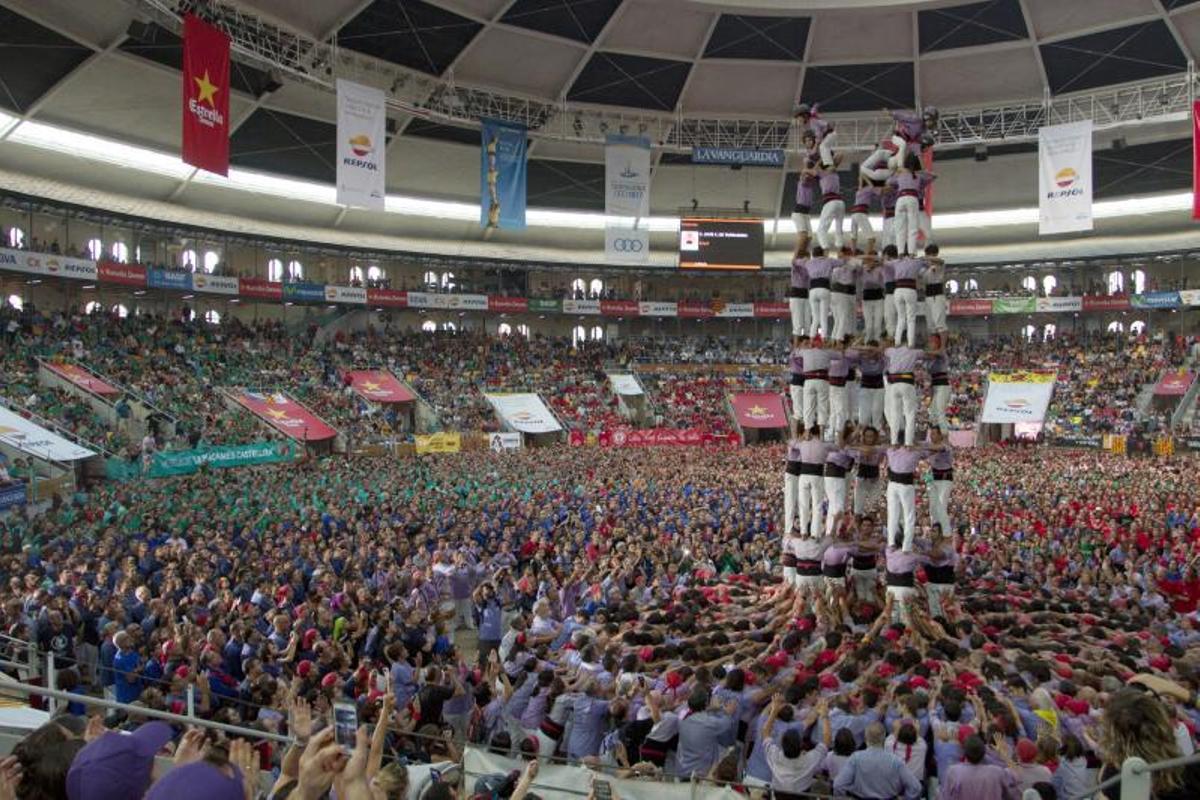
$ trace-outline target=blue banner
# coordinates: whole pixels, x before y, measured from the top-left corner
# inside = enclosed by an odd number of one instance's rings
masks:
[[[526,224],[527,166],[527,132],[524,126],[497,120],[483,119],[482,125],[481,170],[481,226],[508,229],[524,229]]]
[[[693,147],[691,157],[693,164],[737,165],[775,167],[783,167],[785,163],[785,154],[783,150],[762,150],[712,147]]]
[[[284,301],[299,302],[319,302],[324,303],[326,300],[324,284],[301,282],[284,283],[282,287]]]
[[[1182,304],[1180,294],[1176,291],[1159,291],[1145,293],[1131,296],[1131,305],[1135,308],[1162,309],[1178,309]]]
[[[152,268],[147,271],[147,284],[149,288],[185,291],[193,291],[192,274],[187,271],[166,270],[157,268]]]
[[[24,505],[27,501],[26,486],[22,483],[11,485],[0,488],[0,511],[4,511],[14,507]]]

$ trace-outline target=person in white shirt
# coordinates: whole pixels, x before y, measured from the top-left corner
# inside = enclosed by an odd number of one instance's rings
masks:
[[[886,739],[884,749],[893,753],[902,761],[918,782],[924,782],[926,770],[925,762],[928,745],[926,741],[918,736],[917,729],[912,719],[902,719],[896,721],[893,733]]]
[[[783,734],[778,743],[770,736],[779,711],[785,703],[783,696],[776,693],[768,707],[767,715],[760,733],[763,743],[766,758],[772,774],[771,787],[775,792],[797,795],[807,792],[812,786],[814,778],[828,751],[832,735],[826,702],[823,698],[816,707],[815,716],[819,718],[822,731],[822,741],[805,751],[801,731],[793,729]]]

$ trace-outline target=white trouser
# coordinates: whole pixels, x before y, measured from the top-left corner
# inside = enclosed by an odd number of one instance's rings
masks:
[[[874,230],[867,213],[860,212],[851,213],[851,239],[856,248],[866,250],[865,245],[871,241],[874,237]]]
[[[811,235],[811,215],[807,213],[793,212],[791,217],[796,229],[798,235]]]
[[[834,166],[834,149],[837,143],[837,131],[828,131],[819,144],[819,154],[823,166],[829,168]]]
[[[945,294],[926,296],[925,302],[926,308],[926,321],[929,332],[940,333],[947,330],[947,299]]]
[[[799,517],[800,535],[815,538],[820,538],[823,532],[824,522],[822,514],[822,503],[824,495],[823,477],[818,475],[801,475],[799,489]]]
[[[864,338],[867,342],[877,342],[881,339],[884,325],[884,312],[885,300],[863,300]]]
[[[831,386],[829,388],[829,429],[832,433],[835,442],[845,424],[850,419],[849,398],[848,386]]]
[[[911,604],[917,597],[916,587],[887,586],[887,595],[893,599],[892,616],[893,623],[899,623],[907,627],[911,625]]]
[[[829,330],[830,290],[822,287],[810,288],[809,295],[810,316],[809,327],[809,337],[815,337],[819,333],[823,336],[828,336]]]
[[[797,503],[799,496],[799,476],[790,474],[785,472],[784,479],[784,518],[783,539],[785,551],[787,541],[791,536],[792,530],[795,522]]]
[[[925,588],[931,618],[935,618],[945,617],[945,612],[944,599],[954,594],[955,586],[952,584],[942,584],[926,583]]]
[[[897,152],[889,160],[889,165],[893,165],[895,169],[902,168],[909,153],[915,154],[919,160],[922,153],[921,145],[915,142],[911,143],[907,141],[904,137],[897,133],[892,135],[892,141],[897,147]]]
[[[881,228],[880,243],[880,248],[886,247],[887,245],[896,244],[895,235],[895,220],[894,216],[883,217]]]
[[[791,401],[793,418],[798,420],[803,419],[803,387],[799,385],[789,385],[789,393]]]
[[[841,292],[832,292],[831,297],[831,306],[833,321],[831,339],[836,342],[842,342],[845,337],[850,335],[854,332],[855,324],[854,313],[855,295]]]
[[[951,522],[948,511],[948,506],[954,481],[939,480],[935,479],[930,486],[927,498],[931,522],[939,524],[943,535],[949,536],[951,532]]]
[[[828,380],[806,378],[803,390],[803,423],[806,428],[811,428],[815,424],[819,424],[824,431],[828,423],[830,390]]]
[[[865,388],[860,386],[858,394],[858,425],[869,425],[878,431],[882,431],[885,420],[885,389]]]
[[[885,408],[885,416],[889,415],[888,424],[890,431],[890,440],[893,445],[900,445],[900,433],[903,429],[905,445],[915,446],[917,403],[916,391],[914,383],[900,382],[889,382],[886,389]]]
[[[826,476],[824,480],[824,490],[827,503],[824,536],[832,536],[836,514],[845,510],[847,478],[830,477]]]
[[[878,573],[877,569],[865,570],[856,570],[852,568],[849,572],[856,597],[860,601],[873,604],[876,602],[876,591],[878,580]]]
[[[907,334],[908,347],[915,348],[916,344],[917,292],[914,288],[896,287],[894,294],[897,320],[894,338],[896,345],[900,344]]]
[[[883,181],[890,177],[891,170],[888,164],[890,153],[887,149],[879,148],[860,164],[860,175],[871,181]],[[878,166],[872,168],[867,166],[869,164],[877,164]]]
[[[844,244],[843,231],[845,212],[845,205],[844,200],[828,200],[823,203],[817,227],[817,236],[819,244],[828,251],[832,248],[840,250]],[[832,232],[829,231],[832,225]]]
[[[946,411],[951,395],[951,387],[944,385],[937,385],[932,387],[932,396],[929,411],[929,419],[930,423],[945,432],[949,429]]]
[[[916,500],[915,487],[911,484],[905,484],[889,481],[887,485],[887,541],[889,545],[894,545],[897,531],[903,530],[902,549],[906,552],[911,552],[915,533],[916,513]]]
[[[892,293],[886,293],[883,302],[883,318],[888,338],[894,339],[896,335],[897,317],[897,308],[895,298],[894,289]]]
[[[808,298],[789,297],[788,302],[792,325],[792,336],[796,337],[806,335],[809,326],[810,310]]]
[[[855,515],[871,512],[881,496],[883,485],[882,480],[875,478],[857,478],[855,482],[853,501],[853,511]]]
[[[917,252],[917,237],[919,229],[919,206],[917,197],[910,195],[906,195],[898,197],[895,208],[895,228],[894,233],[895,243],[902,256],[906,253],[915,256]]]

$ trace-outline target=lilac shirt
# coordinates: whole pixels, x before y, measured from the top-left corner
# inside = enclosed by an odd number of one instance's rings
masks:
[[[923,357],[923,351],[903,346],[888,347],[884,352],[885,369],[888,374],[913,373]]]
[[[793,349],[789,356],[789,369],[794,374],[802,374],[804,371],[804,359],[803,355],[804,351],[800,349]]]
[[[832,358],[831,351],[821,348],[805,348],[801,350],[804,368],[804,372],[808,373],[828,370]]]
[[[851,360],[841,355],[835,355],[831,357],[828,371],[830,378],[844,378],[848,377],[851,366]]]
[[[819,185],[823,196],[831,200],[841,200],[841,186],[839,174],[835,171],[822,172],[819,178]],[[830,198],[829,195],[839,195],[835,198]]]
[[[840,265],[840,260],[828,257],[816,257],[807,259],[804,263],[810,280],[821,279],[828,279],[830,276],[834,267]]]
[[[953,460],[952,451],[948,448],[929,451],[929,455],[928,460],[931,468],[935,470],[949,470],[953,468]]]
[[[1012,773],[1005,768],[981,763],[977,765],[964,762],[950,766],[946,773],[939,795],[939,800],[1016,800],[1021,796]]]
[[[831,566],[838,566],[846,563],[850,558],[852,551],[852,544],[843,542],[835,542],[827,547],[822,556],[822,563]]]
[[[861,270],[861,284],[863,289],[874,288],[883,288],[884,274],[882,270],[877,268]]]
[[[861,213],[865,213],[870,207],[878,193],[875,187],[868,186],[858,189],[855,194],[853,207],[861,207]]]
[[[924,119],[922,115],[912,111],[893,111],[892,116],[896,124],[896,129],[908,140],[916,140],[925,130],[925,126]]]
[[[914,572],[925,560],[921,555],[914,553],[907,553],[900,549],[894,548],[889,546],[886,551],[886,568],[889,573],[902,574]]]
[[[892,264],[896,281],[906,280],[915,281],[925,264],[924,259],[908,258],[900,258],[893,261]]]
[[[856,277],[857,267],[844,262],[842,262],[832,270],[832,282],[839,284],[854,285]]]
[[[797,184],[796,195],[796,205],[812,207],[815,197],[816,182],[810,180],[806,180],[803,175]]]
[[[807,289],[810,285],[809,274],[806,268],[804,259],[793,259],[791,270],[791,287]]]
[[[853,464],[854,459],[852,451],[848,449],[838,449],[834,448],[829,450],[825,460],[827,464],[833,464],[848,470]]]
[[[822,465],[825,463],[828,452],[831,447],[829,444],[816,439],[809,439],[801,441],[800,448],[801,461],[805,463]]]
[[[801,446],[804,441],[797,439],[792,439],[788,441],[787,456],[787,461],[792,462],[801,462]]]
[[[921,458],[927,451],[919,448],[893,447],[887,450],[888,470],[900,474],[913,474]]]

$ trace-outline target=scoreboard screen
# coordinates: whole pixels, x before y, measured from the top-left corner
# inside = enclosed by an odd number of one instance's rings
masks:
[[[758,219],[701,218],[683,218],[680,223],[679,244],[679,269],[754,271],[763,269],[764,245],[764,230],[763,221]]]

